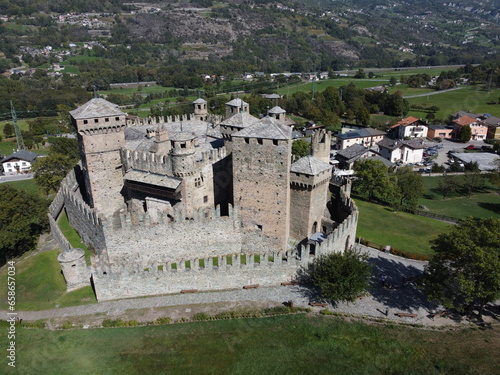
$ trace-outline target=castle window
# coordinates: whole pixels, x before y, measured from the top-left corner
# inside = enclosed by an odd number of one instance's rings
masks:
[[[277,146],[278,144],[278,140],[273,140],[273,145]]]
[[[181,143],[180,146],[182,148],[186,148],[186,143]]]
[[[99,120],[98,119],[94,119],[94,123],[98,123]]]
[[[88,120],[83,120],[84,125],[85,124],[88,124]]]
[[[202,182],[201,178],[195,178],[195,187],[201,187],[201,180]]]
[[[263,144],[263,140],[261,139],[257,139],[258,143],[258,144],[262,145]]]
[[[115,117],[115,121],[119,121],[119,117]]]
[[[105,118],[105,122],[109,122],[109,118]]]
[[[76,264],[74,264],[70,267],[76,267]]]
[[[204,203],[207,203],[208,201],[208,196],[204,196],[203,199]]]
[[[249,138],[245,138],[245,143],[249,144]]]

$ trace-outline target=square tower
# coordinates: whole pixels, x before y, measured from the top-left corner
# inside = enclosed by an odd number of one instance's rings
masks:
[[[77,130],[77,135],[83,167],[86,188],[89,199],[89,204],[103,214],[108,215],[124,207],[124,200],[121,192],[123,185],[123,176],[120,149],[125,143],[126,114],[115,105],[101,98],[93,98],[82,106],[70,112],[73,124]]]
[[[289,231],[289,220],[290,190],[289,175],[291,160],[291,129],[272,118],[266,117],[258,122],[232,135],[233,147],[233,170],[234,204],[239,207],[243,225],[248,229],[260,229],[265,235],[276,239],[276,246],[281,249],[285,249],[287,244]]]

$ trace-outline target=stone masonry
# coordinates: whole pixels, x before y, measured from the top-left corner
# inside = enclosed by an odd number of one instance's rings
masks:
[[[195,112],[188,116],[140,119],[130,119],[113,104],[103,99],[95,98],[70,113],[77,129],[82,162],[65,179],[49,210],[51,228],[63,251],[59,259],[69,290],[92,284],[99,301],[122,298],[179,292],[184,289],[207,290],[237,288],[250,284],[270,285],[295,279],[298,268],[307,266],[312,257],[331,252],[341,252],[353,245],[359,212],[349,196],[349,180],[332,178],[328,162],[330,133],[323,133],[312,136],[313,155],[294,161],[291,154],[291,129],[273,115],[259,119],[250,115],[248,104],[238,98],[227,103],[226,119],[208,114],[206,101],[199,99],[193,102]],[[56,221],[63,208],[72,224],[92,252],[91,263],[88,267],[81,249],[72,249],[57,226]],[[273,111],[284,115],[282,108],[274,107]]]

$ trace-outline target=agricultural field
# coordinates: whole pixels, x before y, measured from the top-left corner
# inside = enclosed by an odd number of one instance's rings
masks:
[[[407,374],[420,375],[448,374],[459,375],[492,374],[500,373],[500,363],[497,355],[500,348],[500,332],[498,326],[485,329],[423,330],[407,327],[381,324],[372,325],[356,320],[348,321],[341,318],[306,314],[256,319],[241,319],[141,327],[51,331],[42,329],[17,328],[17,368],[13,371],[5,365],[5,374],[18,373],[27,374],[153,374],[288,374]],[[0,340],[2,347],[7,347],[7,335],[1,335]]]
[[[493,89],[490,91],[480,88],[466,86],[458,90],[450,91],[427,96],[407,99],[410,104],[414,104],[428,106],[436,106],[441,109],[435,114],[436,118],[447,120],[452,113],[462,110],[474,113],[488,113],[494,116],[500,117],[500,104],[498,104],[500,94],[500,89]],[[426,112],[409,110],[408,116],[412,115],[418,118],[425,117]],[[496,102],[497,104],[488,104],[488,102]]]

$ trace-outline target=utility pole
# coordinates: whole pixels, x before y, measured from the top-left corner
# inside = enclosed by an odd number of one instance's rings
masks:
[[[14,123],[14,127],[16,136],[17,144],[17,150],[23,150],[26,148],[25,147],[21,131],[18,124],[17,117],[12,101],[10,101],[11,107],[11,111],[12,119]]]

